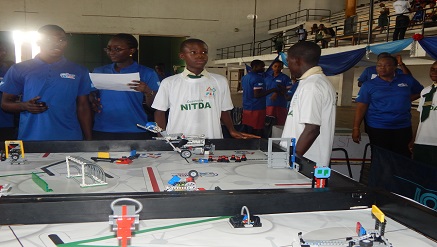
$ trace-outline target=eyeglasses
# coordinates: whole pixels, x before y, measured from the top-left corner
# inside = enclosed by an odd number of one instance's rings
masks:
[[[103,48],[103,49],[106,53],[110,53],[112,51],[117,52],[117,53],[122,51],[125,50],[129,49],[130,48],[126,48],[122,49],[124,48],[119,48],[117,47],[113,48],[107,47],[108,48]]]

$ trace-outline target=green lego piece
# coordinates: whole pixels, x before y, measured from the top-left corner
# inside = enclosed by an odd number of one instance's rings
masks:
[[[47,182],[40,177],[35,173],[32,172],[32,180],[41,188],[46,192],[52,192],[53,190],[49,188]]]

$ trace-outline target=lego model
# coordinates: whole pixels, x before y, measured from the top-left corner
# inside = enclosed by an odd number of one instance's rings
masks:
[[[107,185],[105,173],[101,167],[93,162],[78,156],[66,156],[67,172],[67,178],[71,178],[80,177],[81,181],[79,182],[81,187],[91,187],[96,186]],[[74,175],[71,174],[71,168],[76,169],[78,173]]]
[[[235,228],[243,228],[260,227],[263,225],[262,224],[259,217],[254,215],[251,215],[248,208],[245,206],[243,206],[240,215],[238,215],[234,216],[229,219],[229,223]]]
[[[173,134],[169,134],[157,125],[156,122],[148,122],[145,126],[138,124],[136,126],[154,133],[158,133],[163,137],[155,137],[156,140],[163,140],[167,142],[173,149],[173,150],[177,152],[184,158],[188,161],[187,159],[191,157],[192,153],[197,154],[206,154],[212,153],[215,149],[215,144],[207,143],[206,139],[204,135],[197,136],[197,135],[190,136],[186,136],[181,133]]]
[[[0,197],[8,195],[9,192],[12,188],[13,187],[9,184],[3,184],[5,185],[0,185]]]
[[[136,159],[141,155],[136,153],[136,150],[132,150],[129,157],[123,156],[120,158],[110,158],[108,152],[99,152],[97,157],[91,157],[92,160],[96,162],[101,161],[109,162],[111,163],[122,164],[127,165],[132,163],[134,159]]]
[[[357,222],[356,231],[358,236],[354,237],[347,238],[343,241],[341,240],[329,241],[331,240],[323,241],[307,241],[302,238],[302,232],[299,232],[298,235],[300,242],[301,247],[331,246],[336,246],[359,247],[393,247],[391,243],[384,237],[386,222],[384,215],[380,209],[376,205],[372,205],[372,217],[375,218],[375,229],[367,231],[363,228],[359,222]]]
[[[182,180],[179,176],[175,175],[168,181],[168,184],[165,191],[190,191],[205,190],[202,188],[198,188],[195,182],[195,180],[199,175],[199,173],[195,170],[190,170],[186,179],[183,182]]]
[[[134,199],[130,198],[120,198],[113,201],[110,206],[113,211],[113,215],[109,215],[109,223],[112,227],[112,231],[115,231],[117,235],[117,239],[119,240],[122,247],[126,247],[128,244],[128,240],[132,239],[132,232],[138,228],[139,224],[139,212],[141,212],[143,205],[138,201]],[[128,202],[136,204],[138,208],[135,211],[135,205],[128,205],[124,204],[120,205],[115,205],[120,202]]]
[[[5,141],[5,159],[10,158],[10,163],[13,164],[24,164],[25,160],[24,159],[24,149],[22,141],[16,140],[14,141]]]
[[[267,163],[269,168],[290,168],[289,160],[291,147],[293,143],[293,147],[295,146],[295,138],[289,139],[291,138],[269,138],[268,141],[268,161]],[[287,142],[287,148],[285,151],[279,152],[274,152],[273,149],[273,145],[274,141],[283,141]],[[291,154],[291,158],[295,156],[294,150],[296,150],[293,148],[293,154]]]

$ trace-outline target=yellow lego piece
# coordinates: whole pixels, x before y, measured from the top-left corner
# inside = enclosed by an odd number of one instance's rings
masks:
[[[110,158],[110,156],[109,152],[98,152],[97,157],[100,158]]]
[[[376,205],[372,205],[372,209],[371,211],[374,216],[382,223],[386,220],[384,218],[384,214]]]
[[[5,143],[5,148],[6,158],[9,158],[9,153],[10,155],[11,150],[17,151],[18,148],[20,151],[19,155],[23,158],[24,158],[24,149],[23,142],[20,140],[6,140]]]

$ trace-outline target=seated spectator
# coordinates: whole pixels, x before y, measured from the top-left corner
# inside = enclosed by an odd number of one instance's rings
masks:
[[[423,9],[426,7],[426,2],[422,2],[419,6],[416,7],[416,11],[410,22],[410,28],[413,28],[416,23],[419,23],[423,21],[424,15],[425,13]]]
[[[328,30],[324,25],[325,24],[320,24],[318,30],[316,34],[315,41],[317,44],[320,40],[322,47],[323,48],[328,48],[328,44],[331,40],[332,36]]]
[[[311,30],[310,34],[312,35],[316,35],[316,34],[318,30],[319,29],[317,24],[315,22],[311,28]]]
[[[436,3],[435,1],[431,1],[429,4],[429,8],[431,8],[427,11],[426,15],[426,19],[429,19],[433,21],[434,22],[436,22],[437,20],[436,10],[435,5],[436,7]]]

